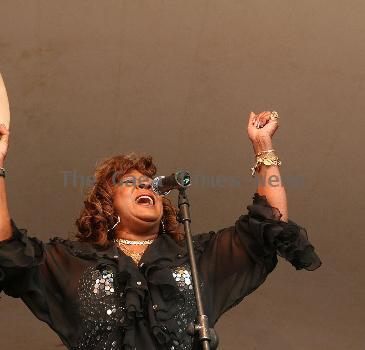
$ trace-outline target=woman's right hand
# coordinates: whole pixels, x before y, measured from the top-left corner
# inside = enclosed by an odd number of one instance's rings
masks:
[[[10,131],[9,130],[4,124],[0,124],[0,165],[1,167],[4,162],[7,154],[8,149]]]

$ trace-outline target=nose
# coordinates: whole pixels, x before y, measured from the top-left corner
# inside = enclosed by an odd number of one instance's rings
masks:
[[[151,183],[146,183],[142,182],[138,184],[138,188],[145,189],[143,188],[149,189],[153,188],[152,187]]]

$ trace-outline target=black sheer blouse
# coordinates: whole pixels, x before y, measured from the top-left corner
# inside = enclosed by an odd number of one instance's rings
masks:
[[[13,237],[0,242],[0,290],[12,297],[21,298],[37,318],[47,323],[58,335],[67,348],[74,350],[149,349],[169,349],[184,350],[196,348],[186,331],[186,326],[195,319],[196,309],[187,249],[177,244],[169,235],[161,234],[146,250],[138,266],[112,242],[104,249],[93,244],[53,237],[46,244],[34,237],[28,237],[26,229],[18,229],[12,219]],[[247,206],[248,214],[241,215],[234,225],[217,231],[195,235],[193,239],[201,280],[202,297],[211,328],[223,313],[239,303],[243,298],[260,286],[277,264],[277,254],[289,261],[297,269],[314,270],[322,264],[309,241],[306,230],[291,220],[287,223],[280,220],[281,214],[277,208],[270,206],[265,196],[260,196],[256,191],[252,204]]]

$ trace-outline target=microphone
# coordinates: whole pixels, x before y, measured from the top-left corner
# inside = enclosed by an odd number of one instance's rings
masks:
[[[190,174],[184,170],[180,170],[168,176],[159,176],[154,178],[151,185],[152,189],[156,194],[161,195],[167,195],[171,190],[176,189],[182,189],[190,186],[191,182]]]

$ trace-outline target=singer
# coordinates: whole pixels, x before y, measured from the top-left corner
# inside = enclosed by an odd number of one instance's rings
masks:
[[[107,158],[96,167],[94,184],[88,191],[80,216],[75,221],[78,231],[74,239],[53,237],[47,243],[28,235],[27,230],[18,227],[8,211],[6,195],[4,163],[9,143],[9,129],[1,124],[0,159],[1,175],[0,184],[0,290],[12,297],[21,299],[36,317],[50,326],[57,334],[68,349],[77,350],[135,349],[140,350],[166,349],[185,350],[198,348],[186,331],[187,325],[195,319],[196,309],[189,261],[183,233],[176,217],[177,210],[166,196],[152,191],[151,184],[157,171],[151,155],[138,155],[134,153]],[[279,254],[297,269],[314,270],[322,264],[308,238],[306,229],[288,218],[286,193],[283,186],[272,186],[261,182],[251,204],[247,205],[248,212],[241,215],[227,228],[194,235],[194,247],[200,275],[204,307],[212,328],[222,314],[239,303],[263,283],[277,265]],[[256,157],[256,164],[253,169],[260,176],[268,178],[272,175],[280,178],[279,167],[281,163],[273,150],[272,137],[278,127],[278,116],[269,111],[249,116],[247,129]]]

